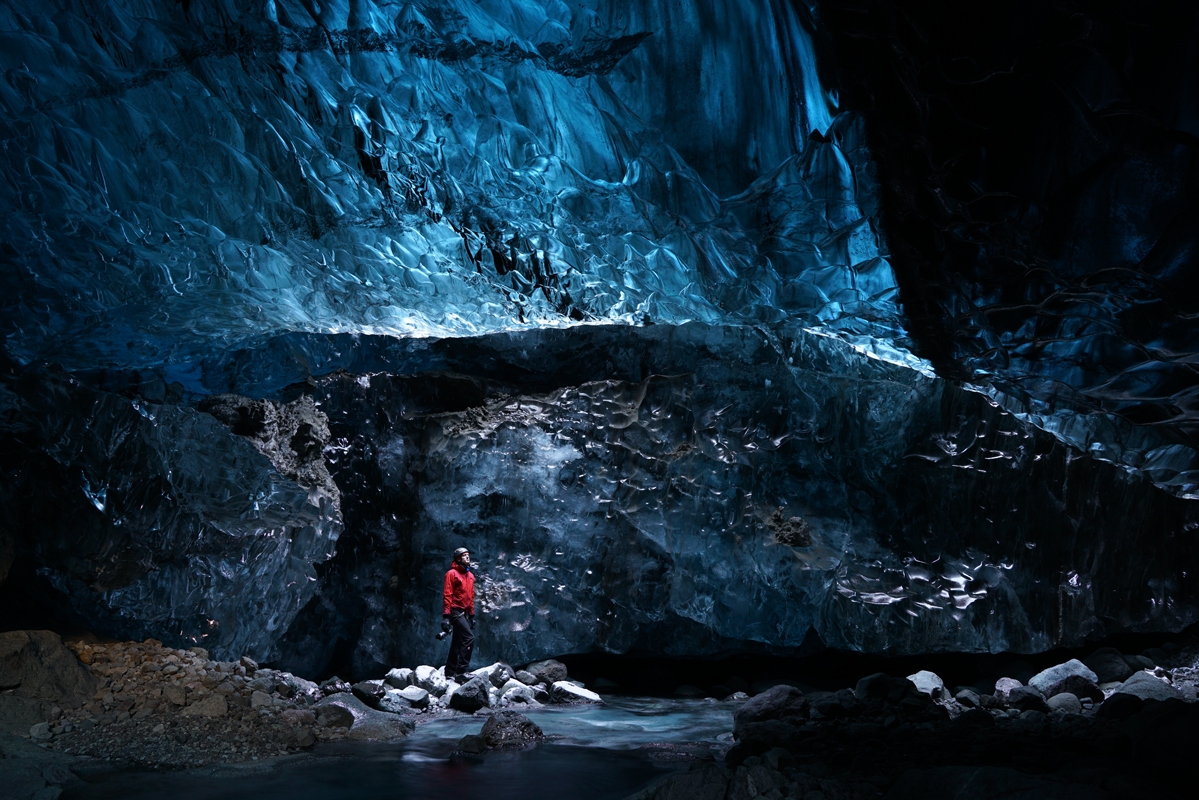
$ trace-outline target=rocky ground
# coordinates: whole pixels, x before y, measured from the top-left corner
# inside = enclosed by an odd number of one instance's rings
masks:
[[[1071,660],[1022,680],[1002,678],[989,687],[946,687],[935,673],[924,671],[902,678],[878,674],[861,679],[853,689],[805,694],[793,686],[777,686],[745,702],[735,714],[733,745],[721,763],[697,761],[689,772],[667,778],[629,800],[866,800],[934,800],[938,798],[1061,800],[1194,797],[1192,760],[1199,747],[1199,703],[1195,703],[1199,646],[1128,656],[1104,647],[1083,661]]]

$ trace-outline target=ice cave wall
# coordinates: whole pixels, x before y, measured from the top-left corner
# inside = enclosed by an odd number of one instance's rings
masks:
[[[919,49],[1008,62],[1052,82],[1066,63],[1021,55],[1056,34],[1115,59],[1106,28],[1078,26],[1053,5],[1006,49],[961,55],[954,31],[967,24],[934,1],[911,8],[909,31],[886,4],[663,2],[198,0],[176,3],[1,0],[0,5],[0,247],[4,350],[0,429],[5,501],[18,510],[0,529],[0,558],[62,613],[111,634],[201,641],[220,654],[250,653],[314,675],[338,664],[358,675],[435,656],[430,637],[443,552],[466,540],[484,558],[482,654],[516,660],[589,649],[699,655],[750,649],[797,653],[806,639],[867,651],[1043,649],[1117,631],[1172,628],[1193,621],[1193,516],[1186,414],[1150,419],[1120,410],[1141,395],[1105,383],[1116,405],[1084,402],[1098,375],[1174,374],[1174,394],[1186,395],[1186,313],[1153,323],[1160,286],[1111,265],[1044,269],[1044,251],[1021,244],[1043,217],[1010,164],[1041,140],[1001,134],[985,142],[986,169],[953,154],[980,102],[1018,103],[1019,91],[958,79],[956,63]],[[1137,179],[1090,180],[1115,147],[1165,157],[1160,120],[1076,160],[1048,161],[1042,200]],[[1169,190],[1117,230],[1130,243],[1188,202],[1186,138],[1155,168]],[[1061,234],[1077,253],[1102,221],[1092,215]],[[1134,103],[1149,83],[1138,78],[1114,94]],[[1047,131],[1060,106],[1036,106]]]

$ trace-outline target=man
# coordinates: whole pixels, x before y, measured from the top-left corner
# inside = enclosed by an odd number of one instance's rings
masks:
[[[461,547],[454,551],[451,569],[446,574],[444,583],[442,632],[447,633],[452,631],[453,636],[444,674],[459,683],[464,683],[464,674],[468,669],[474,643],[474,577],[470,570],[470,554],[466,548]]]

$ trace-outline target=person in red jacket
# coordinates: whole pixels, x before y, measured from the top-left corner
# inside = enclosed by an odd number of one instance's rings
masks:
[[[454,550],[452,567],[446,574],[444,584],[442,633],[454,632],[444,674],[459,683],[464,683],[464,674],[468,669],[474,643],[474,577],[470,570],[470,553],[465,547]]]

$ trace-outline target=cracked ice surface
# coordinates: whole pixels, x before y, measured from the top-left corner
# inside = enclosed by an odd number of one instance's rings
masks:
[[[892,274],[874,222],[876,193],[859,119],[838,111],[818,80],[812,41],[790,5],[669,8],[660,3],[468,2],[247,2],[168,4],[4,1],[0,5],[0,94],[5,326],[8,352],[20,360],[50,359],[67,367],[148,368],[294,331],[444,337],[593,321],[632,323],[796,318],[869,344],[901,336]],[[730,63],[725,45],[733,39],[762,58]],[[707,174],[703,178],[680,151],[694,157]]]

